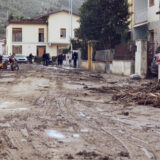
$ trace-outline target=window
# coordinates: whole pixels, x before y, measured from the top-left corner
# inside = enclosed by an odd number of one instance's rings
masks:
[[[18,54],[22,54],[22,46],[18,46],[14,45],[12,47],[12,53]]]
[[[13,42],[22,42],[22,28],[13,28],[12,33],[12,38]]]
[[[44,30],[45,29],[41,28],[39,30],[39,42],[44,42]]]
[[[154,0],[149,0],[149,5],[150,7],[154,6]]]
[[[60,31],[60,37],[65,38],[66,38],[66,29],[65,28],[61,28]]]

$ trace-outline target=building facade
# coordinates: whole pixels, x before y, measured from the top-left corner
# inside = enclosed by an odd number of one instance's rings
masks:
[[[133,13],[134,17],[134,24],[132,29],[133,35],[133,40],[143,39],[155,44],[158,45],[160,44],[160,35],[159,37],[160,31],[160,19],[159,15],[156,15],[156,13],[159,9],[160,1],[158,0],[134,0],[133,3],[134,9]]]
[[[5,40],[3,39],[1,40],[0,41],[0,55],[4,54],[5,52]]]
[[[6,54],[10,54],[14,53],[19,54],[23,54],[27,56],[31,53],[35,56],[41,56],[45,53],[44,52],[48,53],[52,56],[56,56],[62,52],[62,49],[69,47],[70,43],[70,38],[74,38],[75,36],[75,29],[79,28],[79,17],[77,14],[73,14],[72,17],[72,28],[71,25],[71,16],[68,11],[62,10],[63,11],[54,12],[41,16],[35,18],[31,20],[10,20],[7,25],[6,28]]]

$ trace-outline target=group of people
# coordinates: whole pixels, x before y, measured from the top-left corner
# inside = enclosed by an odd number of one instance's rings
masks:
[[[71,54],[73,55],[71,57],[69,56],[67,57],[69,61],[70,66],[73,59],[73,65],[75,69],[77,66],[78,54],[79,53],[75,52]],[[62,65],[63,64],[63,60],[66,60],[66,56],[62,54],[58,55],[58,57],[57,62],[58,60],[58,65]]]
[[[79,53],[75,52],[71,54],[73,55],[72,56],[68,58],[70,66],[72,61],[73,59],[73,65],[75,69],[77,66],[78,54]],[[44,53],[42,57],[43,63],[43,65],[48,66],[50,62],[50,57],[49,53]],[[58,65],[62,65],[63,64],[63,60],[66,60],[67,56],[66,58],[66,55],[61,54],[59,55],[58,55],[57,59]],[[32,53],[30,53],[28,59],[29,63],[31,63],[32,65],[33,61],[34,55],[33,57]],[[10,57],[11,60],[13,58],[15,54],[12,54]],[[0,63],[2,63],[2,56],[0,56]]]

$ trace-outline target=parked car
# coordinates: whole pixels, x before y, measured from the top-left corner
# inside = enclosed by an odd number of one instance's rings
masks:
[[[17,54],[16,53],[15,58],[18,63],[27,63],[28,61],[27,57],[21,54]]]
[[[153,58],[153,60],[151,64],[151,68],[150,69],[152,74],[157,75],[158,73],[158,64],[160,64],[160,53],[156,53]]]

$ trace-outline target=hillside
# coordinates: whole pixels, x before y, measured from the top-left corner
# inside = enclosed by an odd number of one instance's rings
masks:
[[[8,17],[8,15],[12,13],[14,16],[18,16],[20,17],[22,16],[26,18],[32,17],[36,16],[41,15],[50,11],[55,10],[64,9],[68,9],[69,7],[69,0],[31,0],[0,0],[0,35],[1,37],[4,36],[5,32],[5,27],[4,27]],[[77,12],[84,0],[73,0],[73,11],[76,12]]]

